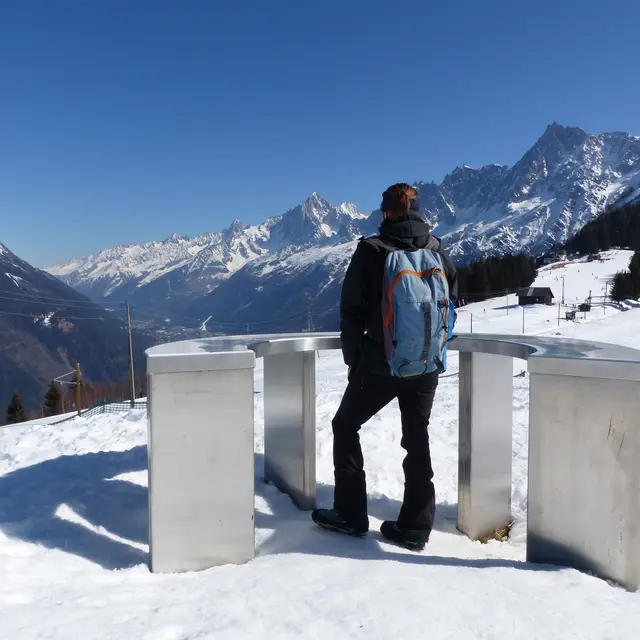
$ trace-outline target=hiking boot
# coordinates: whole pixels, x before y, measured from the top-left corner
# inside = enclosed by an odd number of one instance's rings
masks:
[[[428,542],[428,535],[424,536],[425,532],[414,530],[404,530],[399,528],[396,522],[392,521],[384,521],[380,528],[381,533],[388,541],[412,551],[422,551],[425,547],[426,542]]]
[[[368,531],[368,527],[356,527],[350,524],[346,521],[333,509],[316,509],[312,511],[312,520],[321,527],[330,531],[337,532],[356,537],[362,537],[366,535]]]

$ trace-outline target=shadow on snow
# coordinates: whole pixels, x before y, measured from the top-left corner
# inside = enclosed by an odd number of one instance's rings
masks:
[[[274,486],[265,484],[261,472],[262,466],[256,466],[256,528],[270,530],[270,535],[262,542],[256,544],[256,555],[274,555],[283,553],[295,553],[362,560],[388,560],[410,564],[470,568],[510,568],[528,571],[556,571],[563,568],[554,565],[536,564],[507,559],[491,558],[470,559],[429,554],[429,544],[424,553],[415,553],[398,549],[386,542],[374,527],[365,538],[352,538],[348,536],[323,530],[311,522],[310,513],[298,510],[288,496],[282,493]],[[380,520],[395,520],[401,507],[401,502],[385,497],[368,496],[368,510],[370,517]],[[456,529],[457,504],[437,504],[434,530],[466,537]],[[319,506],[330,506],[332,502],[333,486],[319,484],[317,488],[317,502]],[[262,500],[270,513],[261,512]]]
[[[71,553],[109,569],[120,569],[147,562],[149,554],[127,543],[114,540],[81,524],[61,518],[56,513],[61,505],[66,505],[89,523],[121,538],[144,544],[148,542],[148,492],[146,487],[122,480],[112,480],[116,475],[147,470],[147,447],[143,445],[121,452],[112,451],[62,456],[11,472],[0,477],[0,530],[7,536]]]
[[[126,541],[148,544],[148,489],[128,481],[113,478],[125,473],[147,471],[147,448],[142,445],[124,452],[103,452],[63,456],[0,476],[0,530],[7,536],[73,554],[111,570],[148,563],[148,553],[130,545]],[[355,539],[324,531],[311,522],[310,513],[298,510],[288,496],[263,481],[264,458],[262,454],[256,454],[256,499],[255,522],[258,533],[256,556],[286,553],[296,553],[363,560],[392,560],[403,563],[472,568],[514,568],[522,570],[549,571],[560,567],[493,558],[469,559],[409,553],[382,544],[379,532],[373,529],[365,539]],[[369,496],[369,514],[376,519],[395,519],[400,508],[400,502],[388,498]],[[438,504],[434,529],[462,536],[455,527],[457,505]],[[61,505],[66,505],[98,531],[60,517],[57,512]],[[331,505],[333,486],[318,484],[318,504]],[[125,540],[120,541],[109,538],[109,533]]]

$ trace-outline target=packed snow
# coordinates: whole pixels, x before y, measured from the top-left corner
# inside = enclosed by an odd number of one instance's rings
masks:
[[[438,503],[436,527],[426,551],[416,554],[388,545],[376,534],[381,520],[396,517],[403,492],[398,404],[392,403],[371,420],[362,430],[370,502],[371,534],[365,539],[353,539],[322,531],[281,492],[263,482],[263,376],[261,362],[256,369],[256,558],[247,564],[178,575],[150,574],[147,567],[147,424],[144,410],[71,421],[61,425],[29,424],[0,430],[0,639],[167,640],[247,638],[425,638],[460,640],[476,638],[631,640],[638,637],[640,596],[576,570],[525,563],[528,377],[514,377],[513,506],[516,523],[507,542],[473,543],[455,529],[457,494],[457,354],[452,352],[438,391],[430,430]],[[557,307],[532,307],[525,312],[525,332],[606,341],[640,348],[640,310],[629,305],[598,306],[575,322],[557,321]],[[346,383],[346,370],[338,352],[319,352],[317,362],[317,464],[319,505],[330,506],[332,495],[331,423]],[[626,267],[631,252],[615,251],[604,254],[605,261],[541,269],[536,285],[551,286],[556,297],[561,297],[561,276],[565,277],[565,298],[571,305],[592,293],[594,299],[615,271]],[[467,306],[461,310],[458,331],[465,331],[473,313],[475,332],[521,334],[522,313],[512,296]],[[516,362],[514,374],[526,369],[525,362]]]

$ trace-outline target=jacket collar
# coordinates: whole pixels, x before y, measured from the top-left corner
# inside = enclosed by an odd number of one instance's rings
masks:
[[[426,222],[417,214],[410,212],[408,214],[399,219],[393,221],[389,220],[384,220],[379,229],[380,237],[387,240],[400,247],[416,247],[420,248],[426,246],[430,235],[430,225]]]

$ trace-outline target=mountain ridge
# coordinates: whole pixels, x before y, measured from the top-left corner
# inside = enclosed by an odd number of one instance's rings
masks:
[[[355,238],[359,232],[358,221],[366,220],[367,216],[350,203],[343,203],[335,207],[316,192],[302,203],[257,225],[249,225],[237,220],[221,231],[204,233],[191,238],[174,234],[164,241],[152,241],[138,245],[124,245],[108,248],[84,258],[72,258],[46,270],[93,299],[120,302],[127,297],[135,302],[137,290],[144,287],[158,309],[163,310],[162,300],[167,300],[171,292],[183,286],[187,300],[190,296],[205,295],[223,279],[238,270],[248,261],[265,254],[284,250],[292,246],[302,248]],[[174,306],[174,297],[167,305],[169,309]]]
[[[421,212],[458,264],[495,254],[524,252],[536,254],[565,241],[582,226],[618,202],[640,200],[640,138],[621,132],[591,135],[581,129],[552,123],[516,163],[510,166],[496,163],[474,168],[464,164],[456,167],[438,185],[434,182],[414,182],[421,198]],[[95,300],[117,301],[127,299],[163,314],[183,313],[189,316],[226,281],[241,281],[240,272],[258,273],[257,266],[266,261],[267,265],[314,248],[339,246],[376,231],[382,218],[379,209],[366,215],[350,202],[335,206],[315,192],[302,203],[255,226],[236,220],[226,229],[189,238],[175,234],[165,241],[107,249],[94,255],[55,265],[47,270]],[[249,269],[250,262],[257,261],[256,269]],[[311,251],[309,260],[319,255]]]

